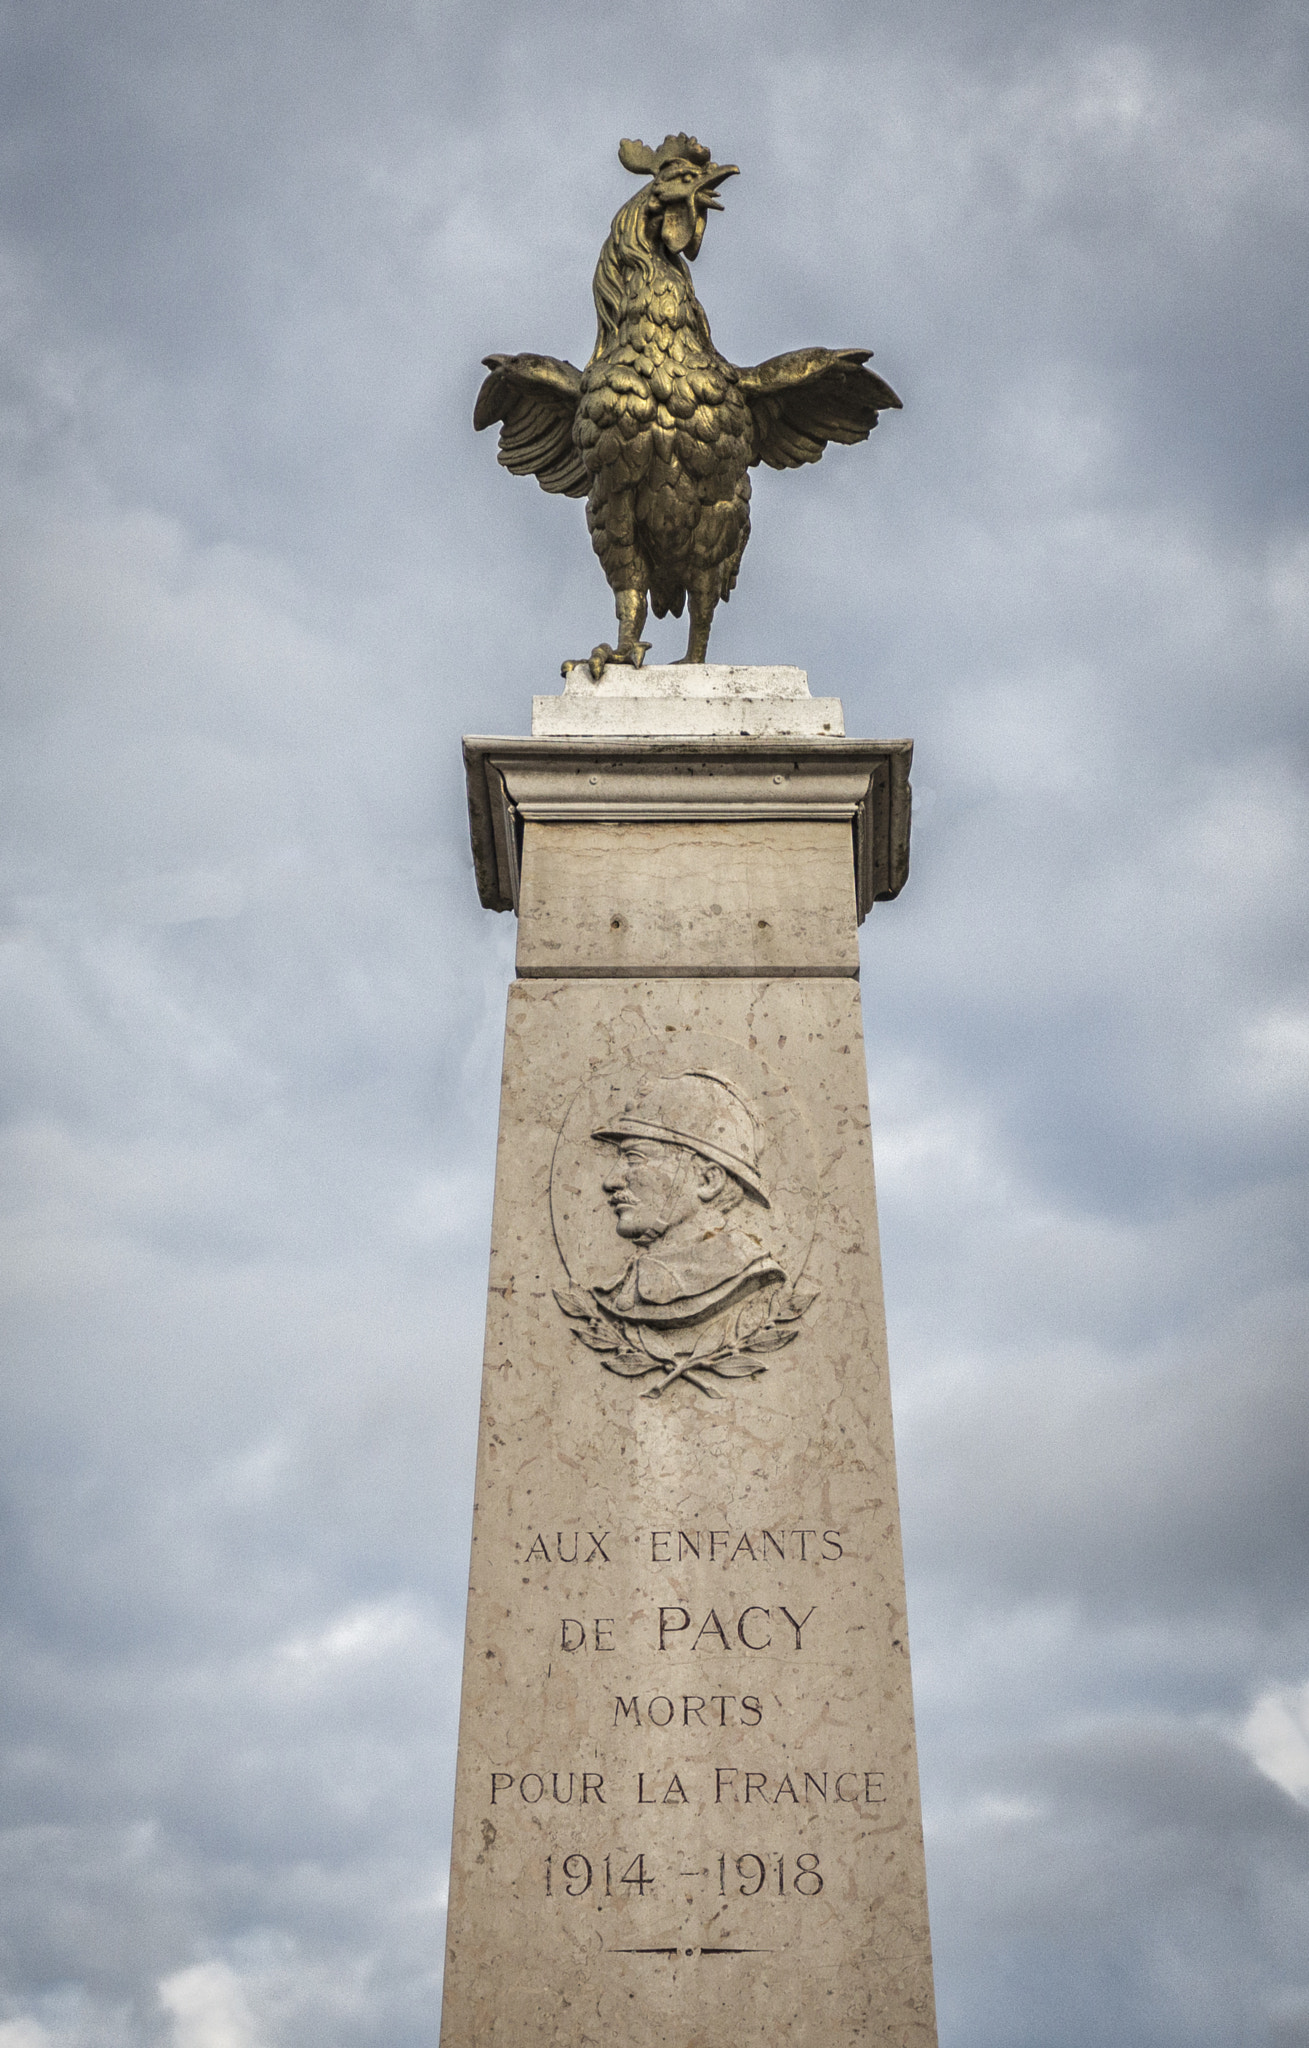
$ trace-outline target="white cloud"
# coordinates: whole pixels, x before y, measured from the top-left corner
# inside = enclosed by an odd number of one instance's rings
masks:
[[[1244,1026],[1241,1045],[1245,1066],[1243,1082],[1253,1095],[1278,1099],[1286,1109],[1309,1102],[1309,1012],[1280,1009]]]
[[[172,2019],[172,2048],[266,2048],[267,2037],[257,2028],[241,1981],[225,1962],[215,1961],[186,1968],[160,1980],[158,1987],[159,2002]]]
[[[1309,1681],[1299,1687],[1282,1686],[1269,1689],[1257,1699],[1240,1728],[1240,1743],[1257,1767],[1291,1796],[1309,1805]]]
[[[315,1632],[296,1636],[277,1646],[272,1654],[272,1667],[279,1675],[298,1684],[319,1683],[375,1663],[407,1648],[426,1632],[424,1621],[407,1600],[396,1598],[349,1609]]]
[[[0,2048],[53,2048],[52,2037],[40,2023],[31,2018],[22,2017],[0,2022]]]

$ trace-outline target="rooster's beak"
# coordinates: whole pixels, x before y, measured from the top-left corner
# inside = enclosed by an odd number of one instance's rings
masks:
[[[717,188],[738,171],[735,165],[721,166],[711,164],[687,195],[665,210],[662,229],[664,245],[675,255],[685,254],[692,261],[699,251],[709,210],[723,210],[721,203],[714,195]]]
[[[722,202],[714,196],[718,187],[732,176],[739,174],[739,167],[732,165],[725,166],[712,166],[707,174],[697,182],[697,196],[705,206],[714,210],[723,210]]]

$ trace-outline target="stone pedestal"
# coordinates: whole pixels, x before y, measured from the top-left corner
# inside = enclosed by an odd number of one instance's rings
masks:
[[[844,739],[838,702],[810,698],[801,671],[712,669],[574,674],[561,698],[536,700],[533,738],[465,741],[474,850],[483,903],[519,912],[518,977],[509,994],[458,1770],[442,2048],[706,2048],[711,2044],[926,2048],[936,2039],[855,933],[872,901],[896,894],[907,873],[909,745]]]

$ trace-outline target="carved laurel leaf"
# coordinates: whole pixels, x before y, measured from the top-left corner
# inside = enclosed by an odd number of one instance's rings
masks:
[[[676,1362],[677,1354],[672,1345],[656,1331],[647,1325],[637,1325],[637,1331],[641,1344],[651,1357],[665,1364],[670,1364]]]
[[[795,1328],[780,1328],[775,1325],[770,1325],[745,1340],[742,1349],[748,1352],[765,1352],[777,1350],[792,1342],[799,1333]]]
[[[766,1369],[757,1359],[738,1353],[713,1362],[713,1369],[720,1377],[739,1377],[752,1376]]]
[[[735,1347],[729,1335],[730,1319],[720,1316],[707,1324],[695,1341],[691,1355],[698,1362],[703,1362],[719,1354],[728,1355]]]
[[[770,1321],[773,1309],[772,1297],[766,1293],[760,1293],[749,1299],[736,1316],[736,1338],[738,1343],[742,1342]]]
[[[617,1352],[622,1348],[620,1340],[616,1332],[596,1320],[592,1319],[580,1327],[575,1328],[574,1335],[590,1349],[601,1352]]]
[[[816,1287],[801,1287],[797,1286],[777,1298],[774,1314],[777,1321],[785,1322],[797,1320],[804,1314],[816,1299],[821,1290]]]
[[[595,1304],[590,1295],[582,1290],[574,1288],[553,1289],[557,1303],[566,1316],[593,1320],[595,1315]]]
[[[603,1362],[606,1369],[626,1377],[643,1376],[657,1369],[655,1361],[643,1355],[627,1351],[620,1351],[616,1355],[606,1356]]]

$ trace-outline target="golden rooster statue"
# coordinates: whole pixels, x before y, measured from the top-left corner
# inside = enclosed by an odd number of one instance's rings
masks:
[[[712,163],[709,150],[685,133],[668,136],[657,150],[632,139],[619,144],[620,163],[649,181],[617,212],[592,283],[599,333],[587,367],[535,354],[491,355],[473,417],[477,431],[500,421],[499,462],[516,475],[535,475],[545,491],[586,498],[589,532],[615,598],[620,640],[595,647],[588,664],[597,681],[608,662],[641,666],[649,644],[641,639],[649,604],[659,618],[691,608],[686,664],[704,662],[716,603],[731,596],[750,531],[748,469],[761,461],[780,470],[819,460],[827,443],[866,440],[882,410],[901,406],[891,387],[866,367],[870,350],[810,347],[740,369],[717,353],[687,265],[699,253],[709,210],[723,210],[716,192],[738,167]]]

